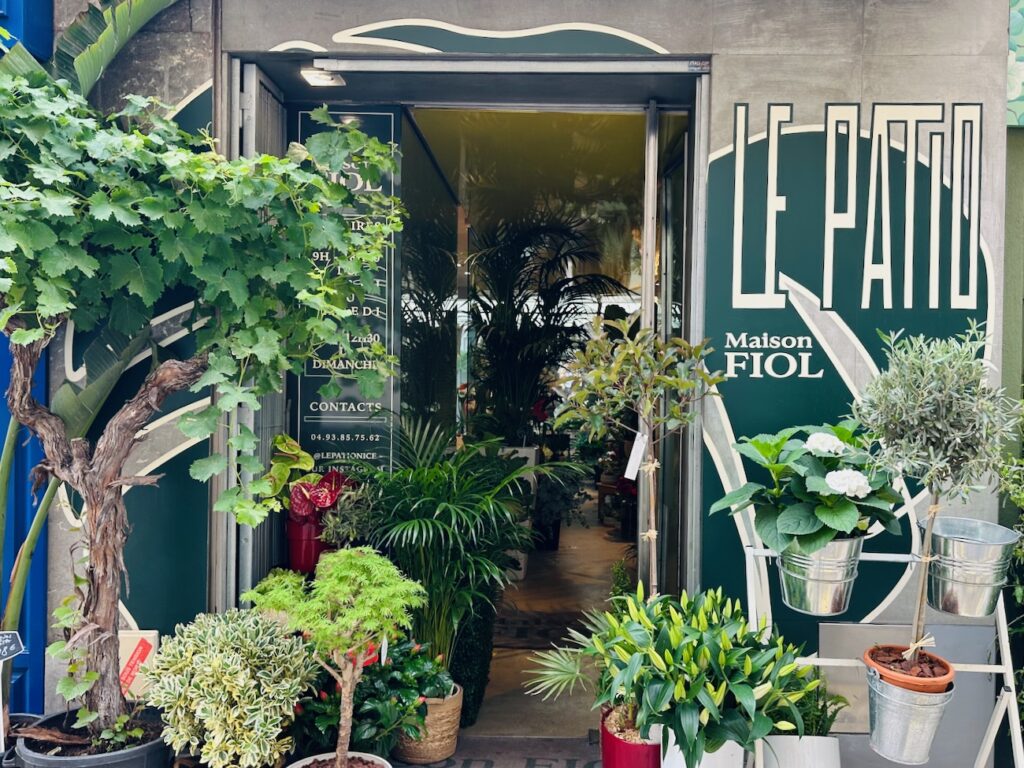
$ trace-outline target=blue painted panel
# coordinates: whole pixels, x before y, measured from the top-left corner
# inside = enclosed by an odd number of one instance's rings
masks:
[[[36,549],[25,595],[20,630],[27,652],[15,659],[10,711],[41,713],[44,699],[44,665],[47,629],[47,534],[44,529]],[[28,473],[43,457],[41,447],[35,439],[29,440],[29,433],[23,428],[18,440],[18,449],[15,459],[7,501],[8,523],[2,550],[3,560],[2,599],[6,605],[11,567],[20,545],[30,528],[37,502],[42,498],[42,489],[34,499]],[[10,377],[10,356],[5,338],[0,343],[0,391],[6,392]],[[45,362],[38,371],[34,386],[34,396],[43,403],[47,400]],[[0,411],[0,436],[5,432],[10,415],[4,406]]]
[[[33,55],[42,60],[50,59],[53,49],[53,0],[0,0],[0,25],[7,29],[12,35],[23,43]]]

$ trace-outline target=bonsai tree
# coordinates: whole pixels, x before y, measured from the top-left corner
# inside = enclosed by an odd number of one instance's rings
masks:
[[[63,604],[56,617],[69,639],[50,648],[70,664],[58,690],[68,698],[86,698],[78,720],[99,734],[128,712],[118,676],[118,610],[128,524],[122,494],[125,487],[156,484],[158,477],[125,475],[124,466],[144,427],[173,393],[213,388],[213,404],[181,420],[182,431],[196,439],[214,434],[242,404],[257,409],[259,394],[279,389],[285,372],[298,372],[309,358],[322,358],[326,370],[339,368],[333,358],[361,357],[374,361],[356,375],[368,389],[378,385],[388,362],[378,345],[361,349],[350,342],[362,329],[350,308],[373,283],[375,267],[399,222],[395,201],[381,196],[360,196],[360,205],[373,214],[355,234],[340,211],[355,204],[353,193],[340,181],[354,170],[372,180],[394,168],[389,148],[349,128],[335,127],[292,149],[288,160],[264,156],[226,161],[207,137],[192,137],[148,110],[151,103],[134,97],[120,114],[104,120],[78,94],[38,73],[25,77],[0,74],[0,142],[11,148],[0,160],[0,295],[0,325],[11,340],[13,361],[7,399],[11,414],[41,440],[46,459],[35,471],[36,481],[63,480],[84,500],[83,529],[89,556],[79,595]],[[131,338],[145,331],[158,305],[181,295],[194,297],[195,352],[186,359],[157,359],[139,390],[110,417],[94,445],[80,436],[55,412],[32,396],[32,378],[55,333],[69,323],[87,331],[104,318],[112,329]],[[234,430],[228,445],[237,462],[218,454],[196,462],[191,473],[201,481],[230,470],[239,480],[214,506],[254,526],[272,509],[258,498],[270,488],[260,477],[260,462],[250,454],[258,437],[243,425]],[[309,257],[309,249],[332,250],[333,264],[316,264]],[[321,390],[326,397],[336,394],[341,386],[331,378]],[[316,112],[319,120],[330,122],[326,109]]]
[[[795,703],[820,685],[812,667],[798,665],[799,649],[767,631],[767,626],[750,627],[738,602],[724,597],[721,588],[690,597],[684,592],[679,600],[662,594],[645,601],[642,583],[635,594],[612,598],[608,612],[587,614],[584,631],[571,630],[567,646],[537,653],[527,690],[546,699],[589,685],[588,667],[595,666],[599,675],[594,707],[613,707],[611,729],[635,739],[648,739],[652,726],[662,725],[663,749],[668,747],[670,734],[689,768],[698,768],[705,752],[714,752],[731,740],[751,752],[756,742],[775,730],[803,734],[803,723]]]
[[[966,497],[989,482],[1002,465],[1004,443],[1017,431],[1020,417],[1019,405],[990,382],[991,366],[983,359],[986,336],[973,322],[965,333],[951,338],[927,338],[923,336],[881,335],[886,346],[887,368],[868,384],[862,398],[852,406],[854,415],[880,443],[878,462],[920,482],[931,494],[921,551],[922,563],[928,563],[935,520],[943,497]],[[925,613],[928,567],[921,567],[908,664],[915,663],[925,636]]]
[[[875,465],[868,440],[858,433],[858,425],[851,420],[835,425],[807,428],[788,428],[773,435],[764,434],[742,439],[734,447],[737,452],[768,472],[771,484],[748,482],[713,504],[709,513],[730,509],[734,514],[753,505],[755,514],[755,528],[765,544],[781,554],[790,549],[807,554],[820,550],[838,537],[851,538],[865,535],[877,521],[891,533],[900,534],[900,525],[892,507],[902,499],[891,485],[891,472]]]
[[[341,702],[335,760],[335,768],[347,768],[349,747],[352,734],[354,696],[365,665],[376,659],[378,647],[411,625],[411,611],[424,605],[424,590],[420,585],[404,577],[394,564],[366,546],[323,554],[317,566],[314,579],[309,583],[299,574],[289,571],[274,571],[253,590],[243,595],[243,599],[251,600],[256,608],[278,615],[288,628],[301,633],[313,647],[314,659],[335,681],[341,692]]]
[[[142,671],[148,685],[146,696],[150,705],[160,709],[165,725],[163,739],[178,752],[185,750],[211,768],[264,768],[292,751],[292,739],[285,734],[295,716],[295,704],[316,679],[317,668],[303,639],[286,632],[277,621],[257,612],[232,610],[222,614],[201,614],[191,624],[177,626],[174,637],[164,640],[155,658]]]
[[[680,338],[663,340],[654,329],[638,327],[638,314],[622,320],[595,320],[594,336],[569,364],[561,382],[568,392],[555,420],[556,428],[570,421],[582,421],[591,440],[603,438],[612,428],[634,433],[639,441],[647,441],[640,470],[646,478],[647,490],[646,508],[647,528],[643,535],[648,551],[648,581],[652,597],[658,590],[657,533],[657,492],[658,446],[666,437],[685,428],[693,420],[693,407],[724,379],[706,368],[706,357],[713,351],[704,343],[694,345]],[[630,411],[636,415],[636,427],[626,416]]]

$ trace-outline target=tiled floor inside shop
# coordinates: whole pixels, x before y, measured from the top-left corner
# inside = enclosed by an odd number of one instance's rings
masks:
[[[523,736],[562,740],[571,737],[579,747],[581,760],[598,748],[585,749],[589,732],[598,726],[597,714],[592,710],[593,690],[575,692],[556,701],[544,701],[525,692],[524,685],[530,655],[534,649],[544,649],[561,640],[568,625],[577,621],[584,610],[602,607],[610,594],[612,566],[626,555],[628,545],[620,539],[617,521],[607,518],[602,525],[597,521],[596,496],[584,505],[588,526],[563,526],[559,550],[552,552],[534,552],[529,555],[525,578],[507,591],[499,608],[494,655],[488,689],[478,722],[464,732],[467,737]],[[585,759],[577,767],[584,768]]]

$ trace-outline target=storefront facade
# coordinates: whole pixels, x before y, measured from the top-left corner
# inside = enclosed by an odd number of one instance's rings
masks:
[[[742,547],[761,543],[751,518],[706,515],[710,503],[747,480],[731,444],[740,436],[839,419],[884,361],[878,330],[950,336],[977,320],[991,335],[989,357],[1007,382],[1020,382],[1020,264],[1005,264],[1007,7],[1004,0],[957,2],[751,0],[630,3],[394,1],[282,0],[181,1],[148,40],[158,58],[134,43],[108,76],[128,93],[158,70],[171,73],[155,86],[193,128],[211,122],[228,153],[280,152],[299,135],[302,111],[325,101],[340,115],[376,116],[384,139],[402,143],[403,111],[412,108],[630,113],[644,116],[646,144],[635,153],[645,189],[639,307],[668,334],[709,339],[726,380],[685,442],[674,447],[661,505],[667,583],[688,588],[720,584],[737,596],[753,594],[785,632],[830,656],[850,654],[876,637],[864,623],[907,624],[910,612],[909,573],[902,564],[878,566],[862,576],[847,625],[826,627],[780,608],[774,574],[763,560],[747,573]],[[205,522],[206,488],[188,479],[186,466],[204,448],[163,427],[138,467],[169,472],[163,487],[195,511],[185,528],[172,507],[135,522],[133,586],[125,608],[141,626],[169,630],[190,608],[225,608],[273,556],[274,542],[216,516]],[[180,601],[172,611],[153,612],[153,598],[166,590],[142,568],[166,546],[166,531],[187,532],[174,548],[189,564]],[[264,434],[309,424],[306,411],[330,409],[302,399],[300,381],[287,400],[268,402],[255,423]],[[964,685],[955,704],[971,745],[986,723],[990,693],[984,682]],[[877,539],[873,551],[909,552],[920,545],[915,523],[927,502],[908,493],[903,538]],[[672,114],[686,116],[676,185],[658,160],[667,140],[662,120]],[[983,657],[987,626],[935,628],[947,646]],[[934,751],[933,765],[970,765],[969,747],[952,740]],[[209,43],[207,68],[190,64],[179,79],[167,62]],[[51,362],[51,381],[58,383],[75,368],[72,339]],[[996,519],[995,498],[974,500],[965,514]],[[331,421],[333,433],[365,434],[365,420]],[[49,551],[64,552],[70,533],[53,525]],[[179,342],[178,316],[163,317],[167,344]],[[856,702],[847,729],[862,730],[863,702]],[[59,596],[60,563],[51,562],[51,594]],[[116,103],[116,87],[104,84],[99,100]],[[674,217],[679,229],[671,249],[664,231]],[[397,410],[398,387],[380,407]],[[181,413],[202,403],[196,399],[174,406]],[[399,178],[393,192],[402,196],[407,180]],[[401,344],[384,322],[381,333]]]

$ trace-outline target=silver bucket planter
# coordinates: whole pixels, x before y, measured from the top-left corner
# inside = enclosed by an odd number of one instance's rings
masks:
[[[1012,554],[1020,536],[1016,531],[990,522],[960,517],[940,517],[935,520],[932,538],[933,559],[929,565],[928,584],[928,604],[936,610],[965,617],[980,618],[991,615],[995,610],[1001,590],[1005,584]]]
[[[778,565],[783,602],[790,608],[801,613],[819,616],[832,616],[844,613],[848,610],[863,544],[863,537],[834,539],[825,547],[809,555],[797,552],[787,551],[780,554]]]
[[[944,693],[924,693],[905,689],[883,681],[876,670],[868,669],[870,744],[872,749],[887,760],[904,765],[919,765],[928,763],[931,745],[940,723],[946,706],[953,695],[953,685]]]

